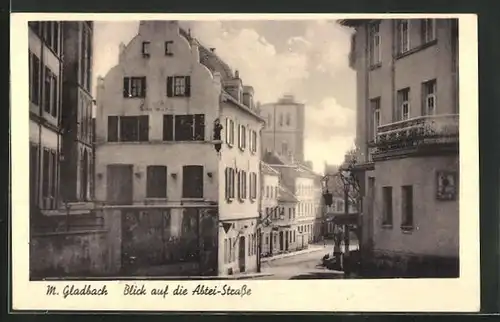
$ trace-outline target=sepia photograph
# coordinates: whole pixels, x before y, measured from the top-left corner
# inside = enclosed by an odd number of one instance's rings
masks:
[[[444,279],[454,281],[463,277],[461,201],[463,153],[459,135],[467,121],[460,121],[461,31],[458,17],[368,15],[364,17],[319,17],[315,19],[259,19],[257,15],[239,19],[181,19],[113,19],[67,20],[62,16],[37,20],[33,14],[26,24],[28,59],[25,70],[29,95],[29,152],[22,172],[29,180],[29,198],[26,202],[29,248],[25,261],[31,282],[65,282],[64,298],[76,294],[107,295],[106,282],[132,283],[120,294],[139,293],[142,286],[135,282],[182,281],[220,283],[220,291],[243,296],[257,281],[313,280],[331,281],[360,280]],[[472,231],[478,227],[478,203],[469,193],[474,223],[469,226]],[[44,284],[42,296],[57,295],[56,286]],[[467,153],[478,154],[475,144]]]

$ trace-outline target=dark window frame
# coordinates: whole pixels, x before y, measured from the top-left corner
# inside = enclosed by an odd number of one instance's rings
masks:
[[[204,198],[204,165],[184,165],[182,169],[183,173],[182,181],[182,199],[200,199]],[[192,170],[192,172],[189,171]]]
[[[167,198],[168,182],[167,170],[167,166],[161,165],[148,165],[146,172],[147,172],[146,179],[146,198]]]
[[[409,230],[413,229],[414,225],[414,193],[412,185],[406,185],[401,187],[402,200],[401,207],[402,220],[401,221],[401,229],[405,230]]]
[[[384,186],[386,187],[382,187],[383,208],[383,212],[382,225],[388,227],[392,227],[393,223],[393,190],[392,186]]]
[[[132,76],[128,77],[123,77],[123,97],[132,99],[135,98],[145,98],[147,94],[147,81],[145,76]]]
[[[191,95],[191,77],[188,75],[176,75],[174,76],[168,76],[167,78],[166,87],[167,97],[190,97]],[[176,80],[183,81],[182,87],[180,87],[184,90],[179,91],[175,90],[181,86],[182,85],[177,85]]]

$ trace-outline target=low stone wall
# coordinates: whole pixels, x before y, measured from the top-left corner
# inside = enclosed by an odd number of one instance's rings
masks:
[[[30,247],[30,277],[35,280],[48,277],[93,276],[101,276],[108,273],[108,248],[106,245],[107,231],[103,230],[94,230],[92,231],[76,231],[36,234],[31,238]]]
[[[392,277],[413,278],[459,278],[459,259],[456,257],[450,257],[427,255],[422,255],[399,253],[378,252],[374,251],[370,258],[364,257],[361,264],[361,276],[368,278],[388,278]]]

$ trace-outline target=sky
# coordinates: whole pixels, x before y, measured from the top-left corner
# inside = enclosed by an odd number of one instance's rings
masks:
[[[332,20],[233,20],[231,21],[180,21],[181,26],[191,30],[191,34],[207,47],[216,48],[216,52],[233,70],[238,70],[244,85],[253,85],[255,92],[255,100],[264,103],[274,102],[285,94],[293,94],[298,102],[306,104],[305,139],[305,158],[312,161],[315,170],[322,172],[324,168],[324,163],[337,164],[342,162],[346,151],[353,147],[355,132],[355,72],[347,66],[351,31]],[[110,22],[106,21],[96,21],[94,25],[94,77],[105,76],[109,69],[117,64],[119,43],[123,42],[127,44],[138,32],[139,21]]]

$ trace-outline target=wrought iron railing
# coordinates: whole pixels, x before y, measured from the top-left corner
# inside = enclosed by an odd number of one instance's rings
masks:
[[[403,121],[396,122],[380,126],[375,140],[372,145],[376,147],[375,153],[391,149],[416,146],[424,144],[457,143],[459,135],[459,118],[458,114],[445,114],[447,115],[427,116],[422,116]]]

